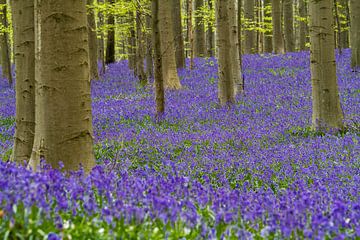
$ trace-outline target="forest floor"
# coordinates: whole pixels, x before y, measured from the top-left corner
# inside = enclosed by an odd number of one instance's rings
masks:
[[[0,163],[0,236],[18,233],[24,236],[46,236],[52,231],[55,238],[61,235],[65,240],[71,235],[73,239],[105,239],[115,237],[142,239],[212,239],[221,238],[232,239],[333,238],[360,238],[360,74],[350,70],[350,51],[344,51],[343,55],[337,57],[338,77],[342,106],[348,131],[341,134],[328,134],[311,131],[311,85],[308,52],[292,53],[277,56],[269,55],[243,56],[243,72],[245,79],[245,95],[237,96],[237,103],[231,108],[219,108],[217,97],[217,64],[215,59],[197,59],[195,70],[179,70],[183,90],[166,92],[166,112],[162,120],[156,120],[153,87],[141,88],[128,69],[125,61],[111,65],[102,80],[94,81],[92,85],[95,153],[99,164],[87,178],[79,172],[66,176],[60,172],[47,168],[36,174],[8,163]],[[3,81],[0,85],[0,153],[3,160],[8,160],[11,152],[15,108],[14,89],[9,89]]]

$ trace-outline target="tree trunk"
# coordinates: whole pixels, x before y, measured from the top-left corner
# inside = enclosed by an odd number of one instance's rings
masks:
[[[107,23],[109,27],[107,34],[106,56],[105,64],[110,64],[115,62],[115,18],[113,14],[111,12],[108,16],[107,21]],[[114,4],[115,2],[115,0],[108,0],[109,5],[110,4]]]
[[[4,4],[1,10],[0,19],[2,26],[6,29],[1,33],[0,37],[1,45],[1,54],[2,72],[2,76],[8,80],[9,86],[12,86],[13,78],[12,80],[11,63],[10,52],[9,39],[9,35],[7,31],[8,27],[9,27],[7,19],[7,9],[6,0],[0,0],[0,4]]]
[[[320,130],[328,130],[331,128],[339,129],[343,127],[343,116],[340,104],[338,89],[334,48],[333,12],[332,14],[333,1],[325,0],[311,0],[309,3],[310,27],[311,57],[312,98],[313,104],[312,125],[313,129]]]
[[[16,161],[17,163],[22,164],[29,161],[31,154],[34,140],[35,122],[35,54],[34,31],[34,1],[22,0],[12,0],[12,7],[13,27],[14,35],[14,53],[16,77],[17,81],[15,86],[16,88],[16,123],[14,139],[14,146],[12,160]]]
[[[161,48],[162,58],[162,68],[165,88],[170,89],[180,89],[181,86],[176,67],[175,50],[172,21],[171,10],[171,0],[163,0],[160,5],[159,10],[159,14],[160,18],[159,20],[160,28],[161,44],[162,50]]]
[[[306,47],[307,31],[307,5],[305,0],[299,0],[299,13],[300,17],[299,28],[300,33],[299,34],[299,48],[302,52],[303,51],[307,49]]]
[[[96,27],[95,14],[93,9],[88,9],[87,22],[88,20],[88,30],[89,48],[90,68],[90,79],[97,79],[99,78],[98,67],[98,62],[97,64],[98,57],[97,40]],[[93,0],[87,0],[87,5],[91,5],[93,4]]]
[[[195,17],[195,21],[194,46],[194,53],[195,57],[203,57],[206,55],[205,38],[205,29],[204,24],[202,21],[202,17],[198,15],[201,8],[202,8],[204,4],[204,0],[194,0]]]
[[[284,4],[283,8],[284,12],[284,26],[285,46],[285,51],[288,52],[294,52],[295,50],[294,37],[294,33],[293,14],[293,0],[283,0],[283,4]]]
[[[341,15],[340,20],[341,20],[340,23],[341,28],[340,37],[341,41],[340,42],[341,48],[344,49],[349,48],[349,33],[348,24],[350,21],[350,19],[348,19],[348,15],[347,10],[348,12],[347,4],[348,6],[348,0],[340,0],[339,2],[341,7],[339,10]]]
[[[154,52],[155,74],[155,89],[156,111],[158,117],[164,114],[165,109],[164,88],[163,73],[162,69],[161,38],[160,26],[159,25],[160,19],[159,15],[160,11],[160,7],[159,0],[152,0],[152,18],[153,44]]]
[[[185,68],[184,44],[183,34],[182,31],[181,10],[181,4],[180,0],[172,0],[171,3],[172,3],[173,23],[173,28],[176,53],[175,51],[176,58],[176,62],[177,68],[181,68],[179,69]]]
[[[106,69],[105,58],[105,46],[104,41],[105,43],[105,39],[103,31],[100,32],[100,37],[98,40],[98,55],[99,59],[101,62],[101,74],[105,74]],[[104,17],[102,12],[100,12],[98,13],[99,25],[97,26],[102,27],[104,24]],[[104,0],[98,0],[98,4],[103,4],[104,2]]]
[[[351,47],[352,51],[351,62],[351,66],[353,69],[358,68],[360,67],[360,1],[356,0],[351,0],[350,3],[351,24],[350,33],[351,31]]]
[[[271,0],[272,2],[272,14],[273,34],[273,49],[274,53],[279,54],[284,53],[284,47],[282,33],[281,13],[281,1],[279,0]]]
[[[244,15],[245,21],[248,25],[247,29],[245,29],[244,33],[245,37],[244,52],[246,54],[256,53],[256,37],[255,33],[256,33],[252,28],[253,28],[255,24],[254,9],[254,1],[256,0],[244,0]]]
[[[209,22],[207,26],[207,34],[206,32],[207,40],[207,56],[209,57],[213,57],[214,55],[214,30],[212,24]],[[213,11],[213,9],[212,0],[208,0],[208,5],[209,11]]]
[[[270,53],[273,51],[272,38],[272,30],[269,30],[268,27],[264,27],[266,28],[264,39],[264,51],[268,53]],[[266,26],[272,25],[271,24],[271,0],[265,0],[264,3],[264,22]]]
[[[34,146],[30,162],[30,166],[35,170],[38,166],[42,157],[55,168],[59,168],[59,161],[63,162],[65,170],[77,170],[80,163],[87,174],[95,164],[93,152],[93,137],[89,69],[88,37],[87,30],[86,1],[60,0],[35,0],[35,48],[36,66],[35,77],[36,81],[35,100],[35,117],[36,121]]]
[[[193,13],[192,4],[192,0],[187,0],[188,10],[188,20],[187,18],[188,32],[189,47],[190,55],[190,69],[191,71],[194,67],[194,46],[194,34],[192,22]]]
[[[217,39],[218,55],[218,72],[219,76],[218,85],[218,96],[220,103],[220,105],[224,106],[228,104],[232,104],[235,103],[234,80],[232,76],[231,60],[230,37],[230,21],[228,12],[229,0],[218,0],[216,3],[216,19],[217,27],[218,31],[216,35]]]
[[[240,70],[242,70],[242,50],[243,46],[242,41],[242,0],[237,0],[238,4],[237,9],[237,16],[238,34],[238,44],[239,42],[238,52],[240,64]],[[244,89],[244,86],[243,87]]]
[[[152,78],[153,78],[153,55],[152,36],[151,31],[152,33],[152,24],[150,15],[146,15],[146,25],[147,29],[146,40],[146,74],[149,80]]]
[[[134,14],[131,10],[128,14],[129,18],[129,27],[128,46],[128,63],[129,69],[133,70],[135,75],[137,74],[136,69],[136,36],[134,26]]]
[[[145,50],[144,45],[144,40],[142,28],[142,24],[141,13],[140,11],[141,7],[139,3],[137,3],[136,18],[136,37],[137,43],[136,54],[137,76],[141,85],[144,86],[147,84],[147,80],[144,69],[144,54]]]

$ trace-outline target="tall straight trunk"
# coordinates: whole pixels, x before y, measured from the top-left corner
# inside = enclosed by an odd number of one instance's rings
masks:
[[[230,5],[229,0],[218,0],[216,3],[216,22],[218,31],[216,35],[217,39],[218,55],[218,72],[219,76],[218,85],[218,95],[219,101],[222,106],[235,103],[235,93],[234,89],[235,84],[232,75],[233,74],[231,66],[230,31],[229,23],[230,23],[228,7]]]
[[[284,53],[284,47],[282,31],[281,12],[281,0],[271,0],[272,6],[272,14],[273,34],[273,49],[274,53],[279,54]]]
[[[1,48],[1,54],[2,72],[2,76],[8,80],[9,86],[12,86],[13,78],[12,80],[11,63],[11,57],[9,42],[9,35],[7,31],[3,31],[0,36]],[[0,0],[0,4],[4,4],[1,10],[0,19],[2,26],[6,29],[9,27],[7,19],[7,9],[6,0]]]
[[[207,57],[213,57],[214,55],[214,30],[212,24],[209,22],[207,25],[207,31],[206,35],[207,39],[206,38],[207,46]],[[208,9],[209,11],[213,11],[213,7],[212,0],[207,0],[208,2]]]
[[[129,26],[128,45],[128,59],[129,69],[133,70],[135,75],[136,73],[137,75],[136,68],[136,35],[134,27],[134,15],[133,11],[129,11],[128,15],[129,17]]]
[[[95,164],[93,149],[93,136],[90,89],[88,41],[86,7],[86,1],[60,0],[35,0],[35,52],[36,64],[35,77],[36,81],[35,98],[35,137],[32,155],[29,164],[34,170],[40,163],[41,156],[55,168],[59,168],[59,161],[63,162],[65,170],[77,170],[81,164],[86,173],[90,171]]]
[[[284,4],[283,8],[284,12],[284,28],[285,44],[285,48],[286,52],[294,52],[295,50],[294,33],[294,29],[293,4],[293,0],[283,0],[283,4]]]
[[[105,59],[106,64],[110,64],[115,62],[115,18],[113,14],[111,12],[108,16],[107,21],[109,28],[107,32],[107,36],[106,53],[106,61]],[[108,0],[109,5],[110,4],[114,4],[115,2],[115,0]]]
[[[256,51],[256,32],[252,29],[249,28],[253,28],[255,22],[254,9],[255,4],[255,0],[244,0],[244,14],[245,20],[248,25],[248,29],[245,29],[244,32],[245,39],[244,44],[244,53],[246,54],[255,53]]]
[[[204,6],[204,0],[194,0],[195,19],[194,38],[194,53],[195,57],[203,57],[206,55],[205,34],[205,28],[202,17],[199,14],[200,9]]]
[[[302,51],[308,49],[306,48],[307,30],[307,4],[305,0],[299,0],[299,14],[300,18],[299,27],[299,49]]]
[[[230,62],[231,60],[232,81],[234,84],[234,96],[238,93],[243,91],[243,82],[242,78],[240,61],[239,48],[238,30],[237,11],[237,5],[235,0],[229,0],[228,3],[228,7],[227,5],[229,19],[230,45],[230,58],[231,56]]]
[[[348,24],[350,20],[348,17],[348,0],[336,0],[340,3],[341,7],[339,10],[341,14],[341,33],[340,31],[341,38],[340,36],[341,41],[340,44],[343,49],[349,48],[349,33]]]
[[[195,48],[194,43],[194,31],[192,21],[193,15],[192,0],[187,0],[188,12],[188,17],[187,21],[188,29],[188,35],[190,58],[190,69],[191,71],[194,67],[194,55],[195,57],[194,48]]]
[[[165,109],[164,86],[164,81],[162,73],[162,55],[160,24],[159,25],[160,19],[160,7],[159,0],[152,0],[152,20],[153,44],[154,52],[155,74],[155,89],[156,111],[158,117],[164,114]]]
[[[257,0],[257,22],[258,22],[257,26],[262,29],[264,29],[264,19],[263,8],[263,4],[262,0]],[[260,29],[257,31],[258,39],[258,47],[257,52],[260,53],[264,52],[264,33]]]
[[[272,30],[269,30],[267,26],[266,28],[265,26],[266,30],[264,34],[264,52],[270,53],[273,51],[272,38]],[[264,22],[266,26],[272,25],[271,24],[271,0],[265,0],[264,3]]]
[[[313,106],[312,123],[313,128],[317,130],[327,130],[330,128],[334,128],[339,129],[343,127],[343,115],[340,104],[337,80],[334,47],[333,14],[332,9],[333,5],[333,1],[329,0],[310,0],[309,5],[310,24],[311,60],[312,95]]]
[[[179,0],[172,0],[172,4],[173,22],[173,28],[175,44],[175,48],[176,52],[175,51],[176,58],[176,62],[177,68],[181,69],[185,67],[184,45],[184,42],[182,30],[181,11],[181,1]]]
[[[356,0],[351,0],[350,3],[350,8],[351,26],[350,30],[351,36],[351,47],[352,51],[351,62],[351,67],[355,69],[356,68],[360,68],[360,1]]]
[[[16,78],[17,79],[15,87],[16,97],[16,123],[14,139],[14,146],[12,159],[21,165],[25,161],[29,161],[31,154],[34,140],[35,122],[35,51],[34,28],[34,1],[22,0],[12,0],[12,7],[13,27],[14,35],[14,54]]]
[[[337,0],[335,0],[333,1],[334,5],[334,20],[337,32],[336,30],[334,37],[335,42],[334,44],[335,48],[338,48],[340,54],[342,54],[341,37],[341,30],[342,32],[341,26],[340,19],[338,11],[338,5]]]
[[[144,49],[145,51],[144,44],[144,40],[142,28],[142,19],[141,17],[142,13],[140,12],[141,7],[139,3],[137,3],[136,18],[136,39],[137,43],[136,54],[136,62],[137,76],[141,85],[143,85],[143,86],[147,84],[147,80],[144,69]]]
[[[243,46],[242,41],[242,0],[237,0],[238,4],[237,9],[237,16],[238,34],[238,44],[239,42],[238,52],[240,64],[240,70],[242,70],[242,50]],[[243,87],[244,89],[244,86]]]
[[[99,78],[98,65],[97,61],[98,59],[97,36],[96,31],[96,26],[95,15],[94,10],[90,8],[88,11],[87,19],[88,23],[88,29],[89,49],[90,69],[90,79],[97,79]],[[91,5],[93,4],[93,0],[87,0],[87,5]]]
[[[100,37],[98,40],[98,57],[101,63],[101,74],[105,74],[106,69],[105,56],[105,39],[103,31],[100,32]],[[99,10],[98,17],[99,22],[98,26],[101,27],[104,25],[104,16],[102,12],[100,11]],[[104,4],[104,0],[97,0],[98,4]]]
[[[162,68],[165,88],[170,89],[180,89],[181,87],[180,81],[178,76],[176,64],[175,49],[174,39],[173,34],[173,28],[172,24],[173,24],[171,13],[171,0],[163,0],[160,5],[159,9],[160,23],[159,21],[160,27],[161,44],[162,50],[161,48],[162,58]]]
[[[153,55],[152,30],[152,21],[150,15],[146,15],[146,25],[147,29],[146,38],[146,74],[149,80],[153,78]]]

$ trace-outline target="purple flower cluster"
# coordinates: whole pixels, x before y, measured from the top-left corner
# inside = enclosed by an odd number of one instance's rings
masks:
[[[360,121],[360,75],[351,71],[349,67],[349,51],[344,51],[343,55],[337,57],[339,83],[342,105],[350,131],[342,135],[316,135],[309,130],[311,115],[311,85],[309,67],[309,54],[305,52],[282,55],[244,56],[243,68],[246,96],[238,96],[236,105],[230,109],[219,107],[217,103],[217,64],[215,59],[197,59],[195,71],[180,70],[183,90],[166,92],[166,113],[162,121],[155,121],[153,87],[140,88],[124,61],[111,65],[102,80],[94,82],[92,90],[96,153],[99,164],[87,177],[80,171],[68,175],[45,166],[41,172],[34,173],[10,163],[0,162],[0,208],[6,212],[4,218],[14,219],[14,206],[23,205],[26,210],[36,206],[43,212],[45,218],[53,219],[59,229],[63,228],[65,215],[80,216],[90,220],[104,222],[116,230],[120,223],[141,225],[147,222],[159,221],[174,228],[181,222],[183,228],[196,229],[199,237],[208,239],[234,236],[244,239],[259,237],[321,239],[326,237],[339,239],[360,237],[360,138],[358,128]],[[1,83],[0,90],[0,152],[5,160],[12,143],[14,106],[14,92]]]

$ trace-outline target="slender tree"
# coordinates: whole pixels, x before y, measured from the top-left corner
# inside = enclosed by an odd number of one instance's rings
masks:
[[[173,23],[171,13],[172,15],[171,8],[171,0],[162,0],[162,1],[159,7],[159,15],[160,19],[159,20],[160,28],[161,34],[160,32],[161,40],[162,68],[165,88],[170,89],[181,89],[181,84],[178,76],[176,64],[175,49],[174,39],[173,34],[173,29],[172,25]]]
[[[0,33],[1,50],[1,54],[2,72],[3,78],[7,79],[10,86],[11,86],[13,81],[12,77],[11,66],[11,57],[10,50],[9,41],[8,26],[9,28],[7,17],[7,7],[6,0],[1,0],[0,3],[2,7],[0,17],[0,21],[2,25],[5,29],[2,33]]]
[[[206,35],[207,39],[206,38],[207,46],[207,57],[213,57],[214,55],[214,30],[211,22],[209,21],[207,24],[207,31]],[[212,0],[207,0],[208,5],[208,9],[209,11],[213,11],[213,5]]]
[[[264,45],[264,51],[268,53],[270,53],[273,51],[272,38],[272,30],[269,30],[269,27],[267,26],[271,25],[271,0],[265,0],[264,3],[264,22],[266,26],[265,28]]]
[[[235,101],[235,83],[232,75],[230,46],[231,46],[230,39],[230,30],[229,23],[230,25],[229,13],[228,8],[230,0],[218,0],[216,3],[216,22],[218,31],[216,35],[217,40],[218,54],[218,72],[219,76],[218,87],[218,97],[221,105],[233,104]]]
[[[187,0],[188,14],[187,23],[188,31],[188,37],[190,56],[190,69],[192,70],[194,67],[194,55],[195,57],[194,50],[194,30],[192,22],[193,14],[192,4],[192,0]]]
[[[151,17],[150,15],[146,15],[146,25],[147,29],[146,36],[146,74],[149,79],[153,78],[153,46],[152,39],[152,22]]]
[[[195,19],[194,38],[194,53],[195,57],[203,57],[206,55],[205,38],[205,28],[203,20],[200,14],[201,9],[204,5],[204,0],[194,0]]]
[[[15,54],[14,56],[16,77],[17,81],[15,86],[16,90],[16,115],[15,120],[16,122],[14,140],[14,146],[12,158],[18,163],[24,163],[24,160],[29,161],[31,154],[34,140],[35,122],[35,52],[34,29],[34,1],[22,0],[12,0],[12,7],[13,27],[14,35],[14,47]]]
[[[105,39],[103,31],[100,31],[100,36],[98,39],[98,57],[101,63],[101,74],[105,74],[106,69],[105,56]],[[104,16],[101,10],[98,13],[98,24],[99,28],[103,27],[104,25]],[[104,0],[97,0],[98,4],[104,4]]]
[[[160,20],[159,14],[160,12],[160,7],[159,0],[152,0],[152,20],[153,42],[154,53],[155,73],[155,89],[156,111],[158,118],[163,114],[165,110],[164,87],[162,65],[161,42]]]
[[[333,15],[332,10],[333,4],[332,0],[310,0],[309,5],[310,24],[311,62],[312,94],[313,108],[312,113],[312,125],[315,130],[326,130],[330,128],[334,128],[339,129],[343,127],[343,115],[340,104],[337,80],[334,47]]]
[[[286,52],[293,52],[295,51],[294,32],[294,24],[293,4],[293,0],[283,0],[284,21],[284,30],[285,44],[285,48]]]
[[[96,28],[96,23],[94,10],[91,7],[93,3],[93,0],[87,0],[88,9],[87,22],[88,20],[88,30],[89,48],[90,68],[90,78],[93,79],[97,79],[99,78],[98,65],[98,61],[97,63],[98,57],[97,39]]]
[[[306,41],[308,33],[307,28],[307,2],[304,0],[299,0],[299,15],[300,19],[299,24],[299,49],[302,50],[302,51],[307,49],[306,46]]]
[[[272,15],[273,35],[273,51],[278,54],[280,53],[284,53],[284,48],[282,31],[281,12],[281,1],[279,0],[271,0],[272,6]]]
[[[93,137],[90,88],[88,42],[86,7],[86,1],[62,0],[35,0],[35,52],[36,64],[35,77],[36,81],[35,100],[35,134],[33,150],[29,165],[35,170],[39,164],[41,158],[45,158],[47,162],[56,168],[60,166],[58,162],[62,161],[66,170],[78,169],[80,163],[86,172],[89,172],[95,164],[93,152]]]
[[[255,0],[244,0],[244,13],[245,21],[246,21],[248,25],[247,29],[244,30],[245,39],[244,48],[244,53],[248,54],[257,52],[256,51],[256,37],[255,33],[257,33],[253,30],[254,26],[255,20],[254,12]]]
[[[177,68],[185,68],[184,44],[183,34],[182,31],[181,10],[181,1],[179,0],[172,0],[171,3],[172,3],[173,21],[173,28],[175,44],[175,48],[176,52],[175,51],[176,58],[176,62]]]
[[[147,80],[146,75],[144,69],[144,53],[145,53],[143,32],[142,27],[143,22],[142,19],[142,15],[140,3],[138,1],[137,5],[136,14],[136,40],[137,44],[136,53],[136,62],[137,76],[139,80],[141,85],[143,86],[147,84]]]
[[[133,70],[135,75],[137,74],[136,69],[136,34],[134,25],[134,13],[131,9],[128,13],[129,28],[128,41],[128,63],[129,69]]]
[[[351,22],[351,26],[350,30],[351,34],[351,50],[352,48],[351,64],[352,68],[359,68],[360,66],[360,1],[356,0],[350,0],[350,6]]]
[[[108,13],[107,23],[109,27],[108,32],[107,30],[107,35],[106,54],[106,61],[105,59],[106,64],[110,64],[115,62],[115,18],[112,12],[109,15]],[[115,0],[108,0],[108,3],[112,5],[115,3]]]

